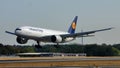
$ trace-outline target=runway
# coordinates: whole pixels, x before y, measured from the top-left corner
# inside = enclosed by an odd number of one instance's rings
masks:
[[[120,57],[32,57],[24,58],[20,58],[16,57],[18,58],[14,57],[10,58],[8,56],[7,61],[5,58],[1,58],[0,61],[0,63],[7,63],[11,62],[9,63],[22,62],[59,62],[72,61],[116,61],[120,60]]]
[[[71,67],[78,68],[76,67],[81,67],[85,68],[84,67],[86,68],[86,66],[90,68],[90,67],[94,67],[94,66],[96,67],[101,66],[102,68],[108,66],[115,66],[120,67],[120,57],[24,57],[26,58],[22,57],[23,58],[17,57],[0,57],[0,67],[56,67],[60,68],[60,67],[64,68]]]

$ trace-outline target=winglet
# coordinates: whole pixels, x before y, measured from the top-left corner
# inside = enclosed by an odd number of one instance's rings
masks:
[[[72,23],[69,28],[68,33],[72,34],[76,32],[75,31],[77,22],[78,15],[77,17],[76,15]]]

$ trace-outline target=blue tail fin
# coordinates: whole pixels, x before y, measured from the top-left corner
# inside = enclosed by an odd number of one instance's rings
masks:
[[[69,28],[68,33],[72,34],[75,33],[75,32],[77,21],[78,16],[76,16],[73,21]]]

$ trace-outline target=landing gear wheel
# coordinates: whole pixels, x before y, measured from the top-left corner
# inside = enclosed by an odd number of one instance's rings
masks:
[[[55,48],[59,48],[59,46],[58,45],[54,45]]]
[[[56,43],[58,44],[54,45],[55,48],[59,48],[59,43]]]
[[[37,48],[42,48],[42,46],[36,45],[34,46]]]

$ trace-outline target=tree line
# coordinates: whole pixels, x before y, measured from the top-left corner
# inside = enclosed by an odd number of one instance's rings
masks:
[[[28,53],[43,52],[48,52],[63,53],[86,53],[88,57],[89,56],[119,56],[120,54],[120,44],[109,45],[105,44],[97,45],[99,44],[89,44],[85,45],[73,44],[69,44],[59,45],[56,49],[56,47],[53,46],[55,45],[46,45],[41,48],[35,48],[35,46],[25,45],[26,46],[16,45],[3,45],[1,42],[0,47],[0,55],[15,55],[17,53]]]

